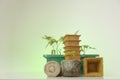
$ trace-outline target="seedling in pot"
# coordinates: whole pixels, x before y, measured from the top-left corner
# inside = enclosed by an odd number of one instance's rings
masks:
[[[75,56],[75,51],[73,50],[74,51],[70,51],[66,52],[66,56],[67,55]]]
[[[41,37],[44,39],[48,42],[46,46],[46,47],[50,46],[52,48],[51,51],[51,55],[60,54],[61,56],[61,50],[60,45],[63,44],[63,37],[60,37],[58,40],[50,36],[46,35],[43,36],[45,37]]]
[[[75,34],[76,36],[79,31],[78,29],[74,34]]]
[[[84,56],[86,52],[86,51],[90,49],[97,49],[88,45],[83,45],[79,47],[81,48],[80,49],[83,53]]]

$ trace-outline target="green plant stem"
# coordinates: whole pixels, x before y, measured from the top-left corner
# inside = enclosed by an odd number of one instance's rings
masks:
[[[53,45],[52,46],[53,50],[52,48],[53,52],[54,55],[55,53],[54,49],[55,51],[55,49]]]
[[[58,46],[56,41],[56,54],[58,54]]]
[[[61,52],[59,48],[61,42],[57,42],[56,45],[56,49],[58,55],[59,52],[61,56]]]
[[[84,49],[84,53],[83,53],[85,56],[85,51],[86,49],[84,47],[83,51]]]

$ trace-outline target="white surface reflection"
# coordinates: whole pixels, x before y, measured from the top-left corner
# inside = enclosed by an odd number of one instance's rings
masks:
[[[48,78],[44,80],[104,80],[104,78],[102,77],[48,77]]]

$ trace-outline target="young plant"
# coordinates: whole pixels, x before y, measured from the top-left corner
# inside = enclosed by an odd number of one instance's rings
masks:
[[[88,45],[84,45],[80,46],[80,50],[83,52],[84,56],[86,52],[88,49],[95,49],[95,48]]]
[[[46,36],[42,37],[43,39],[47,40],[48,43],[47,43],[46,47],[50,46],[52,49],[51,48],[51,53],[52,55],[59,54],[61,55],[61,51],[60,46],[63,42],[63,37],[60,37],[58,40],[50,36],[44,35]]]
[[[74,34],[75,34],[76,36],[79,31],[78,29]]]
[[[72,51],[66,52],[66,56],[67,55],[75,56],[75,51],[74,50]]]

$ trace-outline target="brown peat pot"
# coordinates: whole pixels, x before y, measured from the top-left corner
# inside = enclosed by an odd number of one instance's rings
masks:
[[[64,36],[64,42],[67,40],[79,40],[80,35],[68,35],[70,34]]]
[[[71,55],[65,55],[65,60],[80,60],[80,55],[73,55],[75,56]]]
[[[80,46],[68,46],[64,47],[65,51],[72,50],[78,50],[79,51],[80,50]]]
[[[79,44],[80,40],[66,40],[64,43],[65,46],[79,46]]]
[[[101,58],[84,58],[84,76],[91,77],[102,77],[103,75],[103,58],[99,57]]]

